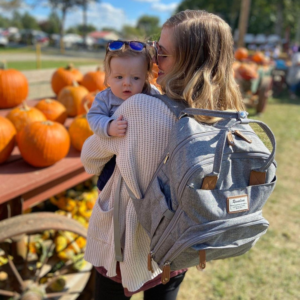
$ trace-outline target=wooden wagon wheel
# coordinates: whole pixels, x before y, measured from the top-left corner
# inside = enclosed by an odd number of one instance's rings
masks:
[[[272,78],[269,76],[263,78],[262,79],[258,92],[258,102],[256,108],[256,112],[257,114],[261,113],[265,111],[268,98],[271,96],[272,90]]]
[[[6,219],[0,222],[0,257],[8,262],[1,266],[0,275],[8,277],[5,285],[0,279],[0,299],[7,299],[30,300],[37,300],[53,298],[58,299],[75,299],[82,294],[85,286],[91,274],[92,266],[88,263],[84,263],[83,257],[84,249],[84,244],[87,234],[87,230],[78,222],[65,216],[52,213],[43,212],[16,216],[12,218]],[[30,248],[40,237],[43,243],[39,242],[43,250],[38,253],[31,253]],[[58,256],[69,249],[76,249],[76,259],[67,256],[65,260]],[[67,243],[58,250],[57,245],[54,241],[59,236],[64,236],[68,237]],[[78,241],[81,241],[83,247],[79,247]],[[75,268],[80,265],[80,270]]]

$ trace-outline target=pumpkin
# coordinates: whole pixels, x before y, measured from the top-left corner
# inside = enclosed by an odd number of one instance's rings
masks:
[[[78,83],[82,82],[83,76],[80,71],[74,68],[72,64],[69,64],[67,67],[63,68],[58,68],[53,74],[51,79],[51,83],[52,89],[57,96],[61,90],[65,87],[67,86],[71,86],[75,80]]]
[[[35,106],[35,107],[43,113],[47,119],[48,120],[58,122],[62,124],[64,124],[64,123],[67,118],[67,111],[64,105],[57,101],[52,99],[43,99],[38,102]]]
[[[87,108],[90,109],[95,98],[95,97],[99,91],[94,91],[96,92],[91,92],[86,95],[81,102],[79,110],[79,115],[87,113],[86,112],[85,103],[87,103]]]
[[[24,128],[17,134],[17,141],[20,152],[24,160],[31,165],[37,167],[44,167],[52,165],[65,157],[68,153],[70,146],[70,138],[68,132],[64,126],[58,122],[54,122],[46,120],[29,124]]]
[[[86,139],[93,134],[93,132],[90,127],[85,114],[78,116],[74,119],[69,128],[69,132],[72,146],[77,150],[80,152]],[[88,106],[87,108],[88,103],[86,101],[85,105],[86,113],[88,112]]]
[[[7,117],[13,124],[18,132],[22,130],[26,125],[37,121],[43,121],[47,120],[44,114],[36,108],[27,106],[25,102],[23,102],[21,106],[13,109],[8,113]]]
[[[234,55],[237,60],[242,60],[248,58],[248,50],[245,48],[239,47],[241,48],[239,48],[235,51]]]
[[[13,125],[8,119],[1,116],[0,117],[0,163],[2,163],[8,159],[15,145],[16,131],[15,127]]]
[[[257,63],[260,64],[264,62],[264,54],[262,52],[258,51],[257,52],[256,51],[252,57],[252,60]]]
[[[97,90],[100,91],[104,90],[106,87],[104,83],[105,75],[105,73],[99,69],[98,67],[96,71],[91,71],[85,74],[82,80],[81,85],[87,88],[88,90],[88,91],[92,92]]]
[[[29,89],[28,86],[28,82],[26,78],[20,71],[13,69],[6,69],[5,64],[1,63],[0,66],[0,108],[10,108],[15,107],[21,103],[27,98]]]
[[[249,64],[242,63],[236,70],[237,76],[239,76],[246,80],[249,80],[254,79],[258,77],[258,74],[256,69],[253,65]]]
[[[79,115],[79,111],[81,103],[84,97],[89,93],[87,89],[85,87],[81,86],[80,86],[74,81],[72,86],[67,86],[62,89],[59,94],[57,100],[65,106],[67,111],[68,116],[73,117]]]

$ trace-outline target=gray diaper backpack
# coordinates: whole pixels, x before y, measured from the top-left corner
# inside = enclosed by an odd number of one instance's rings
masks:
[[[276,182],[275,141],[274,135],[266,125],[259,121],[248,119],[246,112],[228,112],[186,108],[165,96],[155,96],[164,102],[176,116],[178,120],[173,127],[168,145],[162,160],[149,185],[142,199],[138,199],[130,192],[139,221],[148,234],[151,240],[151,251],[148,258],[148,268],[151,272],[153,259],[162,270],[162,283],[167,283],[170,278],[170,271],[195,266],[204,269],[207,261],[227,258],[241,255],[248,251],[267,230],[269,223],[262,215],[262,208],[273,191]],[[257,123],[265,132],[272,143],[273,149],[271,153],[252,129],[249,123]],[[194,119],[195,115],[213,116],[222,118],[220,122],[210,125],[198,122]]]

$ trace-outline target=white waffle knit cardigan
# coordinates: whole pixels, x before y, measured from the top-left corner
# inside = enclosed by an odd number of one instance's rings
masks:
[[[116,276],[116,265],[114,245],[113,211],[116,185],[121,173],[124,180],[136,197],[141,198],[161,160],[169,138],[170,130],[175,122],[175,117],[163,102],[156,98],[142,94],[138,94],[125,101],[117,110],[114,115],[115,119],[121,114],[128,123],[126,137],[99,137],[94,135],[87,139],[82,150],[81,159],[87,173],[99,175],[105,165],[115,153],[117,155],[116,167],[112,176],[102,191],[94,208],[89,224],[85,259],[95,266],[103,266],[107,271],[107,276],[111,277]],[[121,242],[124,260],[120,265],[123,286],[132,292],[138,290],[145,283],[157,276],[161,271],[155,263],[153,263],[154,273],[149,272],[147,268],[147,257],[150,250],[150,239],[138,221],[136,213],[132,202],[123,183],[121,189],[120,212]]]

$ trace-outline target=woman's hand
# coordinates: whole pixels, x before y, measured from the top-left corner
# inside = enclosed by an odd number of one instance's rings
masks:
[[[108,128],[108,135],[111,136],[117,137],[121,137],[125,136],[127,128],[127,121],[125,120],[123,120],[123,116],[121,115],[116,119],[109,123]]]

